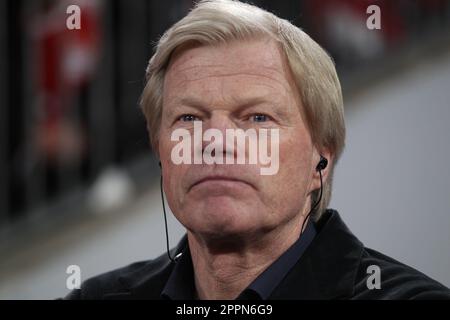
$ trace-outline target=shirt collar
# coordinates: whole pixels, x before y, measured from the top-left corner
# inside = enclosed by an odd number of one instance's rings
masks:
[[[276,260],[261,274],[242,292],[238,299],[255,298],[255,293],[261,300],[267,300],[273,291],[281,282],[298,261],[314,238],[316,234],[316,230],[312,221],[307,223],[307,224],[302,234],[295,243]]]
[[[311,221],[306,224],[305,230],[295,243],[287,250],[264,271],[239,295],[238,299],[267,299],[273,291],[280,283],[299,260],[303,253],[315,237],[316,231],[314,224]],[[193,300],[195,297],[195,288],[194,275],[191,256],[189,251],[189,247],[186,245],[183,250],[181,256],[177,261],[161,294],[161,298],[175,300]]]

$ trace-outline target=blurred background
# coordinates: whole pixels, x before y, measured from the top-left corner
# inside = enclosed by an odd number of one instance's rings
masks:
[[[184,16],[192,6],[193,1],[119,0],[0,0],[0,299],[50,299],[66,295],[67,266],[80,265],[82,279],[137,261],[156,257],[165,251],[164,225],[159,190],[159,169],[148,142],[144,118],[137,105],[144,83],[144,71],[158,37],[172,24]],[[351,229],[365,244],[414,267],[450,287],[450,171],[445,164],[450,154],[450,0],[428,0],[369,1],[361,0],[311,0],[257,1],[253,3],[289,20],[305,30],[333,56],[342,82],[346,112],[347,142],[345,151],[336,169],[331,207],[337,209]],[[69,30],[66,25],[68,5],[77,4],[81,10],[81,29]],[[381,29],[369,29],[366,23],[371,14],[365,11],[374,4],[380,7]],[[169,222],[171,246],[175,245],[184,231],[170,213]]]

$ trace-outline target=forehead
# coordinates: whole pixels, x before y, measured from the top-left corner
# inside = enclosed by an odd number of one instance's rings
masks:
[[[249,67],[254,66],[272,68],[283,68],[284,60],[280,46],[273,40],[266,38],[261,39],[245,40],[234,40],[227,43],[212,45],[193,44],[181,47],[175,50],[173,54],[168,68],[173,71],[181,71],[185,68],[204,65],[221,61],[228,62],[230,68],[237,65],[241,66],[246,65]]]
[[[249,80],[248,77],[259,77],[249,81],[252,83],[279,86],[283,89],[289,89],[289,83],[292,83],[291,75],[281,48],[274,40],[266,39],[258,39],[247,41],[241,40],[213,46],[192,46],[175,52],[170,62],[165,78],[164,88],[166,89],[175,87],[181,90],[186,84],[202,80],[210,81],[208,79],[212,77],[227,78],[233,78],[232,81]]]

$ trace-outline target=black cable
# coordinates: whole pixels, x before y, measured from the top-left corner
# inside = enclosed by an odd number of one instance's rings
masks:
[[[164,197],[163,190],[163,182],[162,173],[160,179],[160,184],[161,198],[164,216],[165,229],[166,233],[166,240],[167,250],[167,254],[169,258],[172,262],[176,262],[175,261],[170,254],[169,236],[167,220],[167,216],[166,214]]]
[[[320,191],[318,200],[316,202],[309,212],[305,217],[305,218],[302,223],[300,236],[303,232],[303,228],[304,224],[307,220],[310,214],[315,210],[317,206],[320,202],[322,197],[323,187],[322,180],[322,176],[321,169],[319,169],[320,183]]]

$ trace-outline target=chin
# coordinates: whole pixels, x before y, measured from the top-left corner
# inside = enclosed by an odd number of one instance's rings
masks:
[[[200,209],[190,212],[197,212],[189,217],[185,217],[190,221],[186,221],[186,227],[192,231],[192,232],[221,238],[226,237],[244,235],[249,233],[255,230],[255,223],[259,217],[254,216],[256,210],[248,211],[245,208],[237,206],[216,205],[214,206],[204,206]]]

